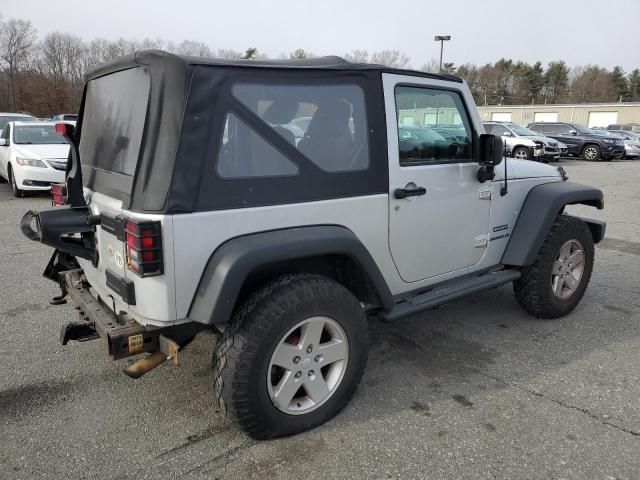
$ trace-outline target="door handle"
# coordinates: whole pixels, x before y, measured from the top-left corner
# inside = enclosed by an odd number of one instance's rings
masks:
[[[426,188],[422,187],[417,187],[413,188],[399,188],[395,189],[394,194],[395,199],[403,199],[414,196],[421,196],[426,194]]]

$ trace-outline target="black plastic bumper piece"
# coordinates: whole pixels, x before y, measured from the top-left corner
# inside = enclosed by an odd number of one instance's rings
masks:
[[[89,322],[71,322],[64,325],[63,326],[60,333],[60,342],[62,345],[66,345],[70,339],[81,342],[87,341],[99,338],[99,334],[95,330]]]

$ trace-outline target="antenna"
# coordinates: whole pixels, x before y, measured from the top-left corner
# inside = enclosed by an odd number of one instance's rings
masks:
[[[501,196],[505,196],[508,192],[508,179],[507,160],[508,156],[504,154],[503,153],[504,169],[504,183],[502,187],[501,186],[500,194]],[[507,152],[507,142],[505,138],[503,141],[503,152]]]

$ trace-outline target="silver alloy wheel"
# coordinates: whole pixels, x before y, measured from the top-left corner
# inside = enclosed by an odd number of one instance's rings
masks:
[[[306,414],[318,408],[334,394],[341,383],[348,363],[349,347],[345,332],[336,321],[328,317],[318,316],[303,320],[283,336],[273,352],[267,373],[267,386],[270,397],[275,406],[282,412],[293,415]]]
[[[518,148],[514,153],[514,157],[518,159],[528,159],[529,155],[526,149],[522,148]]]
[[[585,149],[584,153],[585,159],[590,160],[595,160],[598,156],[598,151],[596,147],[590,146]]]
[[[584,270],[584,264],[585,260],[584,249],[581,243],[576,240],[568,240],[560,249],[552,268],[552,276],[551,283],[553,294],[558,298],[565,300],[572,296],[579,286]]]

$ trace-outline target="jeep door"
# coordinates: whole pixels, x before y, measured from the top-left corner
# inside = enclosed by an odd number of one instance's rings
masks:
[[[388,136],[389,180],[389,241],[392,258],[404,282],[417,282],[451,273],[462,274],[481,261],[486,250],[491,206],[490,184],[480,184],[476,178],[478,167],[474,151],[481,122],[473,106],[473,100],[464,84],[455,82],[388,74],[383,74]],[[422,139],[422,143],[411,149],[399,149],[398,128],[410,124]]]

